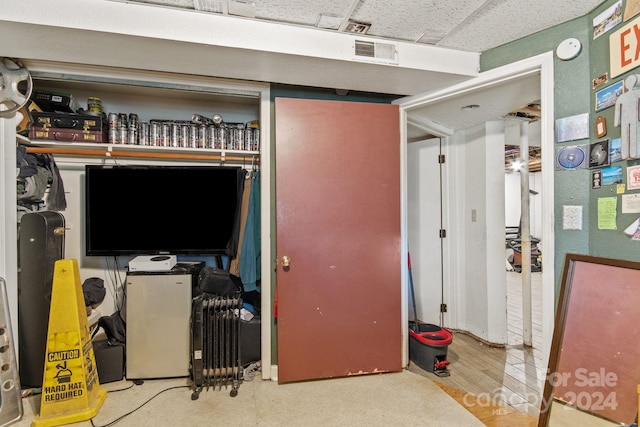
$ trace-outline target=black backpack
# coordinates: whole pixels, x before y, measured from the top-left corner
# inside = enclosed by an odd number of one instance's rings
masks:
[[[203,267],[200,272],[198,278],[198,287],[200,291],[206,293],[222,297],[239,297],[244,289],[240,277],[230,273],[229,271],[213,267]]]

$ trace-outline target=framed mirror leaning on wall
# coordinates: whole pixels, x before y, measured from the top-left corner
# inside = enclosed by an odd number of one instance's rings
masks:
[[[638,414],[640,375],[640,262],[636,262],[583,255],[567,254],[565,262],[556,314],[554,334],[550,353],[549,370],[545,383],[538,426],[602,426],[629,425],[636,422]]]

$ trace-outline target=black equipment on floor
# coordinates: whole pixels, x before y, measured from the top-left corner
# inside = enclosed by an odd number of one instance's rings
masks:
[[[111,344],[106,340],[100,340],[92,342],[98,374],[99,383],[102,384],[110,382],[119,381],[123,379],[125,366],[124,363],[124,345],[120,344]]]
[[[54,211],[39,211],[24,214],[21,218],[19,231],[18,311],[19,357],[20,382],[23,388],[37,388],[42,387],[53,277],[55,261],[64,258],[65,220],[61,213]]]
[[[203,387],[219,388],[231,386],[230,396],[235,397],[242,377],[242,370],[240,362],[240,311],[243,306],[242,298],[227,298],[204,293],[193,299],[191,327],[191,375],[195,389],[190,399],[197,400]]]

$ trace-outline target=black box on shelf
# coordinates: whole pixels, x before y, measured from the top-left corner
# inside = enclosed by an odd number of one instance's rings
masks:
[[[54,112],[66,112],[75,113],[80,107],[76,101],[72,94],[66,93],[41,90],[34,90],[31,98],[43,111]]]

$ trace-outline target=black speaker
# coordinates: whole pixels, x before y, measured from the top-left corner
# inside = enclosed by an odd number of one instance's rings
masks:
[[[109,345],[106,340],[101,340],[99,341],[93,341],[93,347],[97,370],[100,384],[122,380],[124,375],[124,345]]]

